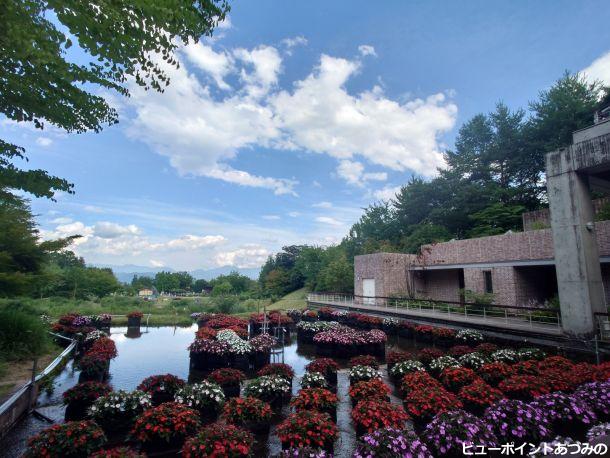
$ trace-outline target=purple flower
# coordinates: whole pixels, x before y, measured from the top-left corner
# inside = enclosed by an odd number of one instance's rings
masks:
[[[503,399],[486,409],[483,418],[485,422],[493,428],[500,442],[518,441],[522,442],[527,439],[537,440],[547,437],[550,431],[549,423],[547,418],[539,407],[535,405],[531,405],[519,400],[513,400]]]
[[[598,414],[605,416],[610,415],[610,381],[606,381],[604,382],[594,382],[583,384],[573,393],[572,397],[583,402],[591,409]]]
[[[403,430],[389,427],[372,432],[363,436],[352,456],[355,458],[369,458],[385,456],[390,456],[400,458],[431,458],[432,455],[426,446],[412,430]]]
[[[539,409],[546,418],[549,423],[560,421],[581,422],[585,424],[592,424],[597,418],[591,406],[579,396],[569,395],[562,392],[555,392],[540,396],[529,404]]]

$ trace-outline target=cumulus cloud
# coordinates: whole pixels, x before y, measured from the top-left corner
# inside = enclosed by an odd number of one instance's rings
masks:
[[[165,68],[172,82],[162,95],[133,86],[131,98],[127,100],[134,112],[127,134],[146,143],[157,153],[167,157],[171,165],[182,175],[203,176],[239,185],[272,190],[277,195],[297,195],[295,189],[298,183],[294,178],[260,176],[228,165],[239,154],[246,154],[255,147],[326,154],[339,160],[338,174],[354,185],[364,181],[388,179],[386,172],[366,173],[363,163],[398,171],[410,170],[427,177],[444,165],[440,136],[454,127],[458,107],[445,94],[439,93],[402,102],[387,97],[379,86],[357,93],[349,93],[345,84],[361,69],[361,61],[322,55],[319,62],[309,75],[291,85],[291,89],[280,89],[279,80],[283,66],[282,57],[275,47],[262,45],[249,49],[216,50],[211,46],[201,44],[186,46],[179,55],[180,68]],[[359,51],[363,55],[374,55],[374,47],[362,44]],[[304,44],[302,36],[283,42],[283,46]],[[197,75],[195,69],[210,77],[210,82]],[[222,91],[213,91],[214,85]]]
[[[138,227],[132,224],[126,226],[122,226],[118,224],[110,222],[97,222],[93,227],[93,234],[98,237],[105,239],[113,239],[125,235],[134,235],[140,232]]]
[[[603,55],[592,62],[589,66],[582,70],[582,71],[590,81],[595,81],[599,80],[606,84],[610,84],[610,51]]]
[[[373,197],[378,200],[388,200],[393,199],[400,190],[402,186],[398,186],[392,187],[393,186],[388,186],[381,189],[376,190],[371,193]]]
[[[161,268],[159,267],[164,267],[165,264],[161,261],[151,259],[149,262],[152,267]]]
[[[270,253],[266,248],[261,245],[255,244],[245,244],[245,245],[235,250],[218,253],[215,257],[215,261],[218,266],[235,266],[241,268],[249,268],[258,267],[265,262]]]
[[[50,146],[53,142],[54,141],[50,138],[46,137],[39,137],[36,139],[36,143],[40,146],[45,147]]]
[[[320,223],[327,224],[333,226],[340,226],[344,224],[334,218],[325,216],[319,216],[315,218],[315,222],[316,221]]]
[[[377,55],[374,47],[370,45],[360,45],[358,48],[359,53],[363,56],[372,56],[376,57]]]
[[[296,36],[294,37],[286,38],[280,41],[284,47],[287,55],[292,55],[292,50],[294,47],[307,45],[308,42],[306,38],[302,36]]]

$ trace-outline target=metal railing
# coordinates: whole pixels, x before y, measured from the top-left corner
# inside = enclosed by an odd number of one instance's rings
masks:
[[[371,308],[388,311],[393,309],[414,312],[419,315],[434,316],[443,315],[447,318],[455,317],[475,321],[481,321],[491,324],[510,324],[533,328],[547,328],[561,329],[561,316],[559,311],[545,309],[499,305],[490,305],[421,299],[394,297],[382,297],[351,295],[336,293],[309,293],[307,300],[313,303]]]
[[[605,342],[610,342],[610,313],[601,313],[597,312],[599,313],[595,313],[595,316],[597,324],[597,331],[599,340]]]

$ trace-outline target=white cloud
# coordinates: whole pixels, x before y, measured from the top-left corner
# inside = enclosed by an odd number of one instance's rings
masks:
[[[159,267],[164,267],[165,264],[161,261],[151,259],[149,262],[152,267],[161,268]]]
[[[370,45],[360,45],[358,48],[359,53],[363,56],[372,56],[376,57],[377,55],[374,47]]]
[[[292,49],[297,46],[306,46],[308,43],[307,39],[303,36],[294,36],[296,37],[286,38],[281,40],[281,44],[285,47],[287,55],[292,55]]]
[[[293,90],[282,90],[277,87],[282,68],[282,58],[276,48],[269,46],[216,51],[210,46],[199,44],[186,47],[179,55],[180,68],[165,67],[172,83],[162,94],[132,86],[132,97],[126,101],[135,113],[128,129],[128,135],[147,143],[156,153],[168,157],[170,164],[182,175],[204,176],[235,184],[272,190],[277,195],[297,195],[295,188],[299,183],[294,179],[260,176],[229,166],[230,161],[256,147],[324,153],[341,161],[338,173],[351,183],[388,179],[385,172],[367,173],[362,166],[363,162],[397,171],[410,170],[428,177],[444,164],[439,137],[454,126],[457,108],[442,92],[425,98],[401,102],[387,98],[379,86],[354,94],[348,93],[345,84],[360,68],[361,62],[322,55],[318,66],[304,79],[293,83]],[[223,92],[215,93],[208,84],[191,72],[196,67],[209,75]],[[228,88],[228,76],[235,76],[236,88]]]
[[[36,143],[41,146],[44,147],[50,146],[53,142],[54,141],[50,138],[46,137],[39,137],[36,139]]]
[[[73,221],[71,218],[67,217],[59,217],[52,220],[51,219],[51,223],[56,224],[61,224],[59,225],[71,223]]]
[[[261,266],[266,260],[270,253],[265,247],[257,244],[247,244],[236,250],[218,253],[215,258],[215,261],[218,266],[235,266],[241,268],[251,268]]]
[[[319,202],[312,205],[312,207],[317,208],[332,208],[333,206],[334,205],[330,202],[326,201],[321,201],[323,202]]]
[[[383,172],[369,173],[364,173],[364,167],[360,162],[347,160],[341,160],[337,169],[337,174],[342,178],[348,182],[346,183],[358,186],[364,186],[367,181],[383,181],[387,180],[387,173]]]
[[[225,237],[218,235],[211,236],[211,235],[204,236],[188,235],[184,235],[179,238],[170,240],[159,246],[171,249],[197,249],[214,246],[218,245],[226,241]]]
[[[124,235],[132,235],[139,234],[140,230],[136,225],[132,225],[122,226],[118,224],[110,222],[97,222],[93,227],[93,234],[98,237],[105,239],[112,239],[120,237]]]
[[[266,220],[279,220],[281,219],[280,216],[276,215],[263,215],[262,218]]]
[[[289,216],[293,218],[295,218],[301,215],[301,213],[297,211],[292,211],[288,213],[288,217]]]
[[[402,186],[398,186],[392,187],[393,186],[388,186],[381,189],[372,192],[373,197],[378,200],[388,200],[393,199],[400,190]]]
[[[584,73],[590,81],[594,81],[599,80],[606,84],[610,84],[610,51],[603,55],[592,62],[589,66],[582,70],[582,73]]]
[[[344,224],[334,218],[325,216],[319,216],[315,218],[315,222],[316,221],[320,223],[327,224],[333,226],[341,226]]]

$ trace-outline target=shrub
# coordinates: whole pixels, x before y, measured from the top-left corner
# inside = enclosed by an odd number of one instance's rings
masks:
[[[550,431],[549,425],[543,411],[536,407],[519,400],[510,400],[504,399],[485,410],[483,419],[489,424],[493,426],[495,434],[502,443],[514,441],[521,443],[528,440],[537,441],[549,436]]]
[[[451,412],[444,412],[434,418],[426,427],[422,437],[435,453],[436,456],[459,456],[463,454],[463,446],[468,445],[474,447],[480,446],[493,447],[498,446],[498,441],[493,431],[492,425],[486,423],[473,415],[463,411],[459,410]]]
[[[171,402],[167,402],[147,410],[138,417],[131,432],[132,437],[144,443],[163,441],[168,443],[182,439],[195,433],[201,425],[198,412],[181,404]]]
[[[433,458],[427,447],[412,430],[400,429],[390,427],[374,431],[363,436],[359,442],[352,458],[387,457],[404,457]]]
[[[336,395],[327,389],[321,388],[310,388],[306,389],[302,389],[295,398],[293,398],[290,404],[296,411],[307,410],[312,410],[324,412],[330,412],[335,410],[337,405],[338,399]]]
[[[284,447],[290,447],[317,446],[325,448],[332,444],[336,439],[338,435],[338,430],[328,414],[305,410],[291,414],[282,422],[277,427],[276,432]]]
[[[254,437],[249,432],[231,425],[221,424],[216,423],[208,426],[186,441],[182,449],[182,458],[189,458],[221,457],[234,458],[251,456]]]
[[[51,341],[46,327],[39,317],[22,311],[11,308],[0,310],[0,353],[6,360],[14,360],[32,357],[40,355],[51,348]]]
[[[360,355],[354,357],[350,359],[348,364],[350,368],[356,366],[369,366],[378,369],[379,367],[379,363],[375,357],[371,355]]]
[[[406,421],[409,420],[409,416],[401,406],[395,405],[385,401],[371,400],[361,400],[352,410],[352,418],[359,429],[370,433],[382,428],[390,427],[402,429],[405,425]]]
[[[380,379],[372,379],[370,380],[358,382],[349,388],[349,395],[354,404],[362,400],[377,400],[386,401],[391,391],[389,387]]]
[[[205,380],[199,383],[191,385],[187,385],[177,390],[174,397],[175,402],[182,404],[197,410],[211,410],[218,413],[225,401],[225,396],[223,390],[218,384]]]
[[[64,457],[68,458],[89,456],[94,451],[102,447],[106,442],[106,437],[102,429],[94,421],[76,421],[51,426],[28,440],[28,449],[23,456],[30,458],[47,457]]]
[[[86,382],[80,383],[69,389],[63,393],[63,403],[65,404],[76,403],[91,404],[100,397],[108,395],[113,389],[107,384],[93,381],[88,381]]]
[[[228,400],[223,409],[223,413],[224,417],[228,423],[241,426],[251,423],[266,423],[271,421],[273,413],[269,404],[255,397],[247,397],[243,398],[232,398]]]
[[[258,371],[257,376],[275,375],[280,376],[290,381],[291,381],[294,376],[294,371],[291,366],[281,363],[271,363],[266,365]]]

